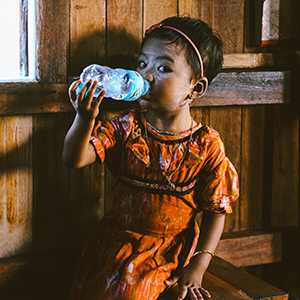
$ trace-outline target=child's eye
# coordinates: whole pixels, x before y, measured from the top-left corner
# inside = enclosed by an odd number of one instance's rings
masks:
[[[146,67],[146,63],[143,61],[139,61],[138,64],[139,68],[145,68]]]
[[[158,67],[158,69],[159,71],[164,73],[171,72],[172,71],[170,67],[166,66],[162,66]]]

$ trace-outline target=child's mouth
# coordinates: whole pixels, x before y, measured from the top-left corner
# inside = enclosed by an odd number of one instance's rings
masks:
[[[144,100],[147,100],[151,97],[150,88],[149,91],[144,95],[140,97],[140,98]]]

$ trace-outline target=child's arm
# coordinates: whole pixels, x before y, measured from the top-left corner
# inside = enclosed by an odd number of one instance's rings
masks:
[[[184,299],[188,294],[191,299],[203,299],[203,295],[210,297],[209,292],[202,288],[202,282],[203,276],[209,264],[212,256],[208,253],[202,253],[195,256],[191,259],[189,264],[184,268],[179,276],[173,276],[169,278],[166,282],[167,285],[170,286],[177,282],[178,282],[180,290],[180,294],[178,300]],[[223,231],[225,219],[225,214],[222,213],[220,214],[207,211],[203,213],[200,232],[201,230],[200,239],[196,251],[205,250],[209,250],[212,252],[214,252],[217,246]]]
[[[77,95],[75,91],[81,81],[76,81],[69,87],[69,98],[76,112],[75,118],[65,138],[62,157],[65,165],[72,168],[80,168],[92,163],[96,160],[96,154],[94,148],[89,142],[92,130],[94,126],[95,119],[99,112],[99,106],[106,91],[101,91],[100,95],[95,99],[93,101],[93,95],[98,83],[90,81],[83,86]]]

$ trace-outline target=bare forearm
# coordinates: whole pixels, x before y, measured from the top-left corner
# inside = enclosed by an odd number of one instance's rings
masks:
[[[84,120],[77,114],[72,125],[67,134],[65,138],[63,152],[63,163],[69,167],[75,168],[79,168],[89,164],[95,161],[96,157],[95,153],[92,146],[90,145],[89,141],[94,124],[94,120],[90,120],[88,121]]]
[[[221,237],[224,228],[225,218],[225,214],[221,214],[209,212],[204,212],[201,224],[200,236],[196,252],[203,250],[208,250],[214,253]],[[209,264],[212,256],[208,253],[202,253],[195,256],[191,259],[200,269],[206,270]]]

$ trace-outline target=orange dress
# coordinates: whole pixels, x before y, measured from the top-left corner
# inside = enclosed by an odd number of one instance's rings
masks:
[[[219,213],[231,211],[230,203],[238,199],[238,176],[233,166],[225,155],[223,145],[217,132],[198,123],[192,130],[192,140],[190,141],[190,130],[177,134],[162,133],[154,129],[145,119],[144,113],[137,110],[130,110],[104,124],[100,122],[95,126],[91,141],[95,149],[99,163],[105,162],[112,172],[117,177],[115,203],[112,210],[104,216],[93,230],[88,239],[83,251],[76,270],[70,294],[70,300],[106,300],[110,299],[131,300],[155,300],[167,288],[163,281],[170,276],[172,271],[186,265],[194,252],[198,241],[199,229],[194,219],[198,211],[209,210]],[[175,188],[169,185],[161,170],[171,173],[176,169],[184,154],[187,146],[188,150],[182,164],[174,174],[172,181],[176,184]],[[145,131],[144,124],[146,124],[148,132],[148,141],[152,150],[151,154],[144,135]],[[156,157],[156,164],[153,159],[152,154]],[[158,169],[158,161],[161,169]]]

